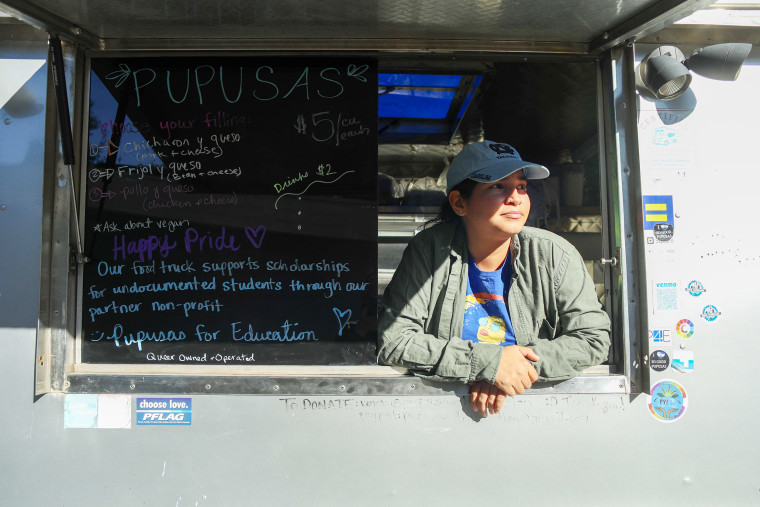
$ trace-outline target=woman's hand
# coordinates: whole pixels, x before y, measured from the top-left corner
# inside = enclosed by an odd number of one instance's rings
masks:
[[[508,346],[503,348],[500,364],[494,382],[494,386],[502,391],[507,395],[512,396],[523,393],[525,389],[529,389],[538,378],[537,371],[530,361],[537,361],[540,359],[533,350],[527,347],[517,346]]]
[[[523,393],[525,389],[530,388],[533,382],[537,380],[538,375],[534,367],[529,361],[536,361],[540,359],[531,348],[517,346],[508,346],[503,349],[499,368],[495,380],[495,385],[483,380],[470,384],[470,393],[473,410],[486,418],[489,413],[494,414],[499,413],[505,402],[507,395],[512,396]]]
[[[505,402],[506,394],[495,386],[484,380],[470,383],[470,393],[472,406],[474,411],[480,413],[482,417],[486,417],[490,413],[495,414],[500,411]]]

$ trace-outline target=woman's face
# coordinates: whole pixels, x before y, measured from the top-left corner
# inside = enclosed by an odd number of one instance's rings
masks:
[[[455,206],[455,211],[463,219],[468,235],[474,238],[481,238],[501,239],[505,241],[521,231],[526,222],[530,209],[530,201],[527,191],[527,180],[521,170],[499,181],[491,183],[477,183],[469,199],[460,199]]]

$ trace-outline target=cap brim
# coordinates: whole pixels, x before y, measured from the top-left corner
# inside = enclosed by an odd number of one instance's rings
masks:
[[[468,176],[468,178],[479,182],[487,183],[501,180],[520,170],[524,171],[525,175],[527,179],[542,179],[548,177],[550,173],[546,167],[536,164],[520,160],[501,160],[496,163],[488,167],[479,169]]]

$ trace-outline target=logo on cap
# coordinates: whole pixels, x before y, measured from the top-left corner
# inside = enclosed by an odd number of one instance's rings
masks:
[[[509,155],[515,157],[516,153],[514,149],[510,146],[506,144],[502,144],[492,143],[494,144],[489,144],[489,148],[497,154],[500,155]]]

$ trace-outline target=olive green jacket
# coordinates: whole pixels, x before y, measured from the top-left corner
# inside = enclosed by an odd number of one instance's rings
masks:
[[[502,347],[497,344],[470,342],[461,339],[468,272],[468,253],[464,229],[457,221],[432,227],[422,231],[410,241],[392,280],[384,292],[379,320],[379,363],[406,367],[417,375],[441,381],[471,382],[484,379],[493,383],[500,362]],[[559,380],[573,377],[583,370],[607,359],[610,342],[610,320],[598,301],[592,281],[577,250],[567,241],[550,232],[525,226],[512,240],[513,280],[508,293],[508,307],[518,345],[531,347],[541,359],[534,364],[541,380]]]

